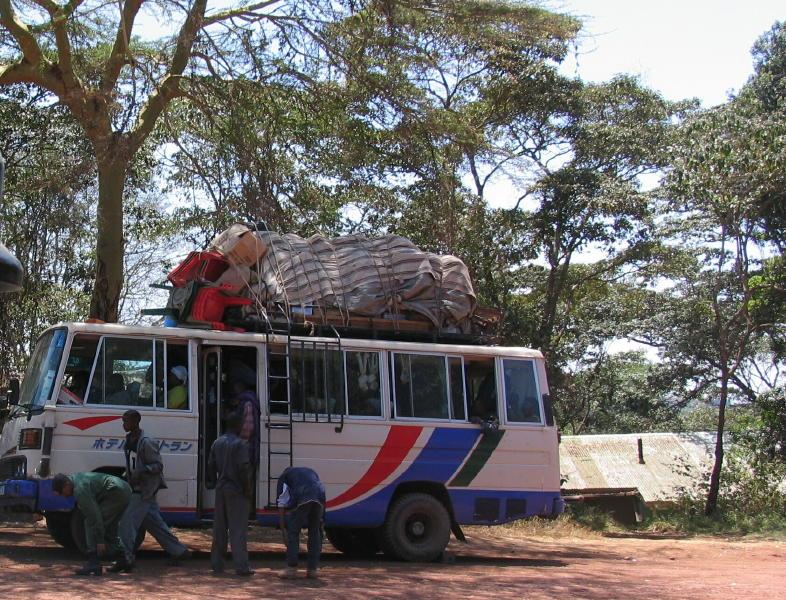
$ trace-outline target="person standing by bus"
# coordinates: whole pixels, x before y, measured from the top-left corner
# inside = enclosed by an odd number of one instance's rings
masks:
[[[126,482],[119,478],[108,474],[95,472],[87,472],[68,475],[60,473],[53,478],[52,491],[56,494],[67,498],[73,496],[79,509],[84,517],[86,543],[88,551],[88,563],[74,573],[77,575],[103,575],[99,557],[108,550],[110,555],[124,556],[124,549],[118,534],[118,524],[131,496],[131,488]]]
[[[253,575],[248,563],[247,538],[248,518],[252,493],[251,479],[252,469],[250,465],[248,444],[239,436],[242,425],[242,415],[236,411],[228,415],[226,421],[227,431],[214,442],[210,450],[207,467],[208,478],[215,483],[215,511],[213,525],[213,540],[211,550],[211,566],[214,573],[222,573],[224,569],[224,558],[227,548],[227,530],[228,532],[236,575],[246,576]]]
[[[141,415],[137,410],[128,410],[122,416],[123,429],[127,432],[124,450],[126,463],[126,477],[133,490],[130,501],[120,523],[120,534],[125,550],[125,555],[108,569],[112,572],[130,572],[133,568],[137,533],[141,524],[153,536],[170,557],[172,563],[191,557],[191,551],[179,541],[163,520],[156,497],[158,490],[167,487],[163,477],[163,466],[158,443],[146,435],[140,427]]]
[[[315,471],[306,467],[289,467],[279,476],[277,491],[277,503],[279,514],[279,525],[282,531],[286,530],[286,568],[281,574],[282,579],[295,579],[297,572],[300,530],[306,526],[308,533],[307,578],[316,578],[322,546],[322,523],[326,499],[324,487]],[[288,518],[284,518],[288,509]]]

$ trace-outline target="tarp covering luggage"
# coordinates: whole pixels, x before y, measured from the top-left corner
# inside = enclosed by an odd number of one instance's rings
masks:
[[[494,319],[477,307],[475,295],[467,266],[458,257],[424,252],[403,236],[389,235],[375,238],[353,235],[330,238],[320,235],[303,238],[297,235],[255,230],[241,224],[235,224],[214,238],[206,252],[192,253],[167,278],[175,285],[169,305],[182,321],[193,320],[214,321],[219,297],[238,297],[248,299],[248,303],[225,302],[227,306],[250,322],[282,311],[289,315],[308,315],[313,322],[348,325],[357,323],[357,317],[382,322],[420,324],[422,329],[451,333],[472,334]],[[206,295],[205,285],[221,291],[212,293],[208,311],[194,311],[191,302],[200,295]],[[184,290],[186,279],[192,280],[194,290]]]
[[[393,235],[372,239],[357,235],[329,239],[319,234],[305,239],[293,234],[242,231],[235,225],[235,232],[241,236],[252,235],[262,242],[261,254],[252,265],[234,265],[237,274],[248,279],[245,290],[239,292],[253,299],[257,308],[279,303],[288,307],[325,307],[369,317],[392,318],[413,313],[425,316],[436,328],[465,329],[477,303],[467,268],[461,260],[453,256],[441,256],[419,250],[409,239]],[[222,253],[220,236],[211,246],[212,250]]]

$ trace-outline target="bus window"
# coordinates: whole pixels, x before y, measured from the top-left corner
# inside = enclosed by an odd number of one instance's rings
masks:
[[[382,410],[380,380],[380,365],[378,352],[366,352],[346,351],[347,395],[348,414],[356,416],[382,416]]]
[[[465,403],[465,389],[463,367],[461,357],[448,357],[450,390],[451,404],[450,402],[451,413],[450,418],[456,420],[465,420],[466,416]]]
[[[497,397],[497,388],[495,372],[495,363],[493,358],[483,357],[472,357],[464,356],[465,380],[467,395],[470,401],[469,412],[469,421],[479,423],[498,418]]]
[[[189,406],[188,387],[188,363],[187,344],[183,342],[167,341],[166,344],[166,406],[168,409],[183,410],[188,410]]]
[[[106,337],[102,339],[87,401],[90,404],[100,404],[120,406],[153,406],[152,399],[141,396],[141,389],[153,364],[153,344],[151,340],[131,338],[114,338]]]
[[[394,358],[394,382],[396,417],[410,417],[448,419],[449,415],[447,388],[447,373],[445,356],[435,355],[403,354],[395,353]]]
[[[340,352],[317,347],[308,347],[306,344],[292,348],[290,368],[292,409],[294,413],[309,414],[339,414],[345,411],[343,384],[344,377],[342,356]]]
[[[538,399],[537,387],[535,375],[534,362],[529,360],[520,360],[507,359],[503,360],[504,368],[505,392],[507,420],[510,422],[541,423],[540,405]]]
[[[88,387],[90,373],[92,369],[99,340],[99,336],[75,335],[71,347],[56,404],[65,405],[83,405]]]

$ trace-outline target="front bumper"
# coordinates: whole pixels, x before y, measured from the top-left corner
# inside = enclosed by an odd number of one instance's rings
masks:
[[[8,479],[0,481],[0,511],[9,513],[28,512],[71,511],[75,505],[73,497],[65,498],[52,493],[52,480]]]
[[[38,487],[37,482],[28,480],[5,480],[0,483],[0,511],[7,512],[33,512],[36,510],[38,498]]]

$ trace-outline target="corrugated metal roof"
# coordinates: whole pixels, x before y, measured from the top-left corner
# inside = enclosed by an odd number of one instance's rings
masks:
[[[642,433],[638,434],[563,436],[560,448],[560,465],[562,478],[567,480],[563,485],[564,489],[575,491],[604,488],[638,488],[645,502],[672,501],[678,499],[686,489],[693,489],[708,476],[713,464],[715,433]],[[642,441],[644,464],[640,464],[637,445],[639,437]]]

